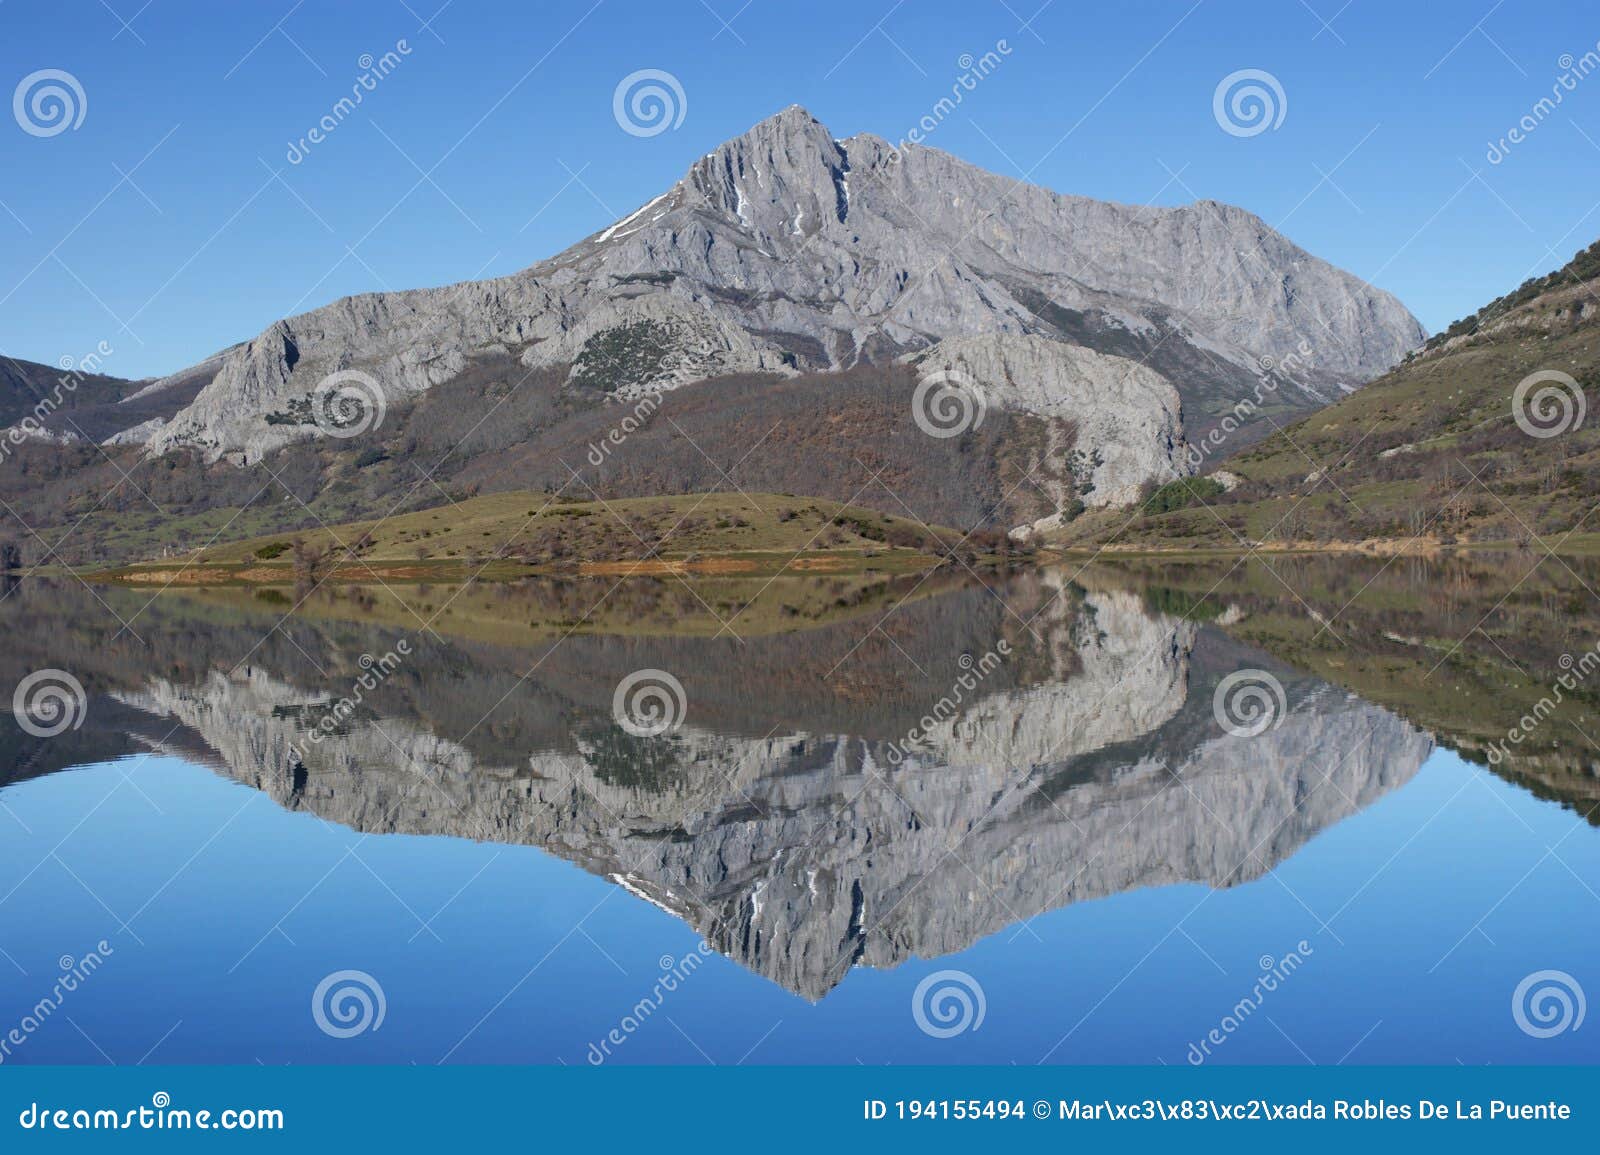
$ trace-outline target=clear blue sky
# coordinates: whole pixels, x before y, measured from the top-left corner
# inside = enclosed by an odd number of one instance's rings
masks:
[[[1248,207],[1308,249],[1398,294],[1432,331],[1600,237],[1600,72],[1583,78],[1499,165],[1484,154],[1558,84],[1564,57],[1595,50],[1600,14],[1592,4],[1337,0],[1083,4],[1066,0],[859,0],[682,0],[510,3],[432,0],[0,0],[0,95],[40,68],[66,70],[82,84],[88,107],[78,128],[41,138],[0,113],[0,352],[50,363],[110,343],[105,371],[132,377],[167,372],[259,331],[277,317],[360,291],[424,286],[511,272],[556,252],[661,192],[700,155],[790,102],[803,104],[841,136],[865,130],[898,139],[951,88],[963,54],[982,55],[1004,38],[1012,51],[927,141],[972,162],[1065,192],[1136,203],[1176,204],[1208,197]],[[622,132],[612,114],[612,92],[625,75],[649,67],[673,73],[688,97],[682,125],[645,139]],[[1212,116],[1217,82],[1241,68],[1271,72],[1287,96],[1282,124],[1252,137],[1228,135]],[[289,165],[285,152],[357,82],[363,53],[380,56],[404,39],[410,53],[300,165]]]

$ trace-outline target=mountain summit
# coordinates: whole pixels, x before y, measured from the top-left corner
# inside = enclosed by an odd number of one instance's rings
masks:
[[[0,498],[53,527],[74,557],[166,554],[210,539],[218,524],[255,534],[363,519],[473,493],[525,491],[604,499],[728,491],[801,494],[938,524],[1032,536],[1189,476],[1222,443],[1233,453],[1287,422],[1344,397],[1423,342],[1422,327],[1393,297],[1301,250],[1248,212],[1208,200],[1177,208],[1127,206],[1063,195],[985,171],[940,151],[863,134],[839,139],[802,108],[791,106],[700,158],[669,189],[561,253],[510,276],[411,292],[362,294],[274,323],[259,335],[167,378],[70,392],[5,443],[36,462],[0,477]],[[44,378],[37,367],[0,386],[0,407],[32,414]],[[87,509],[100,534],[71,533]],[[166,516],[149,523],[144,495]]]
[[[1422,328],[1396,299],[1306,253],[1243,210],[1208,201],[1176,208],[1133,207],[1062,195],[985,171],[933,148],[892,145],[866,133],[841,140],[802,108],[793,105],[698,160],[677,184],[614,224],[555,257],[509,277],[436,289],[355,296],[278,323],[225,355],[213,382],[149,440],[152,454],[186,447],[247,462],[318,429],[286,419],[328,372],[359,367],[379,380],[392,404],[461,374],[476,350],[511,349],[528,369],[568,365],[571,382],[600,394],[627,396],[674,382],[745,372],[796,374],[893,361],[951,338],[1030,336],[1139,361],[1178,388],[1193,432],[1219,420],[1265,363],[1294,364],[1276,400],[1292,412],[1325,404],[1385,369],[1423,340]]]

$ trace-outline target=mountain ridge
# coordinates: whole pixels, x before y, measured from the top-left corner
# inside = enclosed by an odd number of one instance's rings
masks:
[[[913,146],[898,151],[869,133],[838,140],[804,110],[794,105],[702,157],[666,192],[563,252],[506,277],[405,292],[361,294],[279,321],[226,355],[216,379],[149,443],[152,454],[182,447],[249,460],[315,431],[286,424],[266,428],[267,408],[310,393],[295,372],[365,368],[398,404],[459,373],[472,348],[515,347],[524,367],[581,366],[596,337],[633,323],[665,332],[679,381],[743,372],[832,371],[915,352],[949,336],[1045,332],[1060,339],[1067,324],[1086,325],[1073,344],[1119,343],[1125,353],[1164,342],[1187,344],[1210,374],[1246,380],[1259,357],[1284,359],[1310,334],[1318,351],[1302,384],[1310,404],[1325,402],[1387,367],[1424,338],[1422,329],[1397,301],[1292,245],[1252,214],[1207,201],[1172,209],[1132,209],[1013,182],[995,208],[975,221],[963,205],[992,203],[1002,179],[937,150]],[[623,397],[658,385],[668,376],[657,362],[624,367],[604,383]],[[1225,250],[1262,263],[1274,273],[1243,284],[1223,260]]]
[[[530,491],[613,498],[739,490],[804,494],[940,524],[1034,534],[1195,472],[1186,444],[1222,423],[1270,364],[1279,388],[1235,444],[1344,395],[1422,341],[1423,329],[1397,301],[1291,244],[1251,213],[1206,200],[1175,208],[1127,207],[1032,187],[923,146],[896,149],[870,133],[841,139],[794,106],[698,158],[668,190],[558,254],[505,277],[412,291],[357,294],[286,319],[106,410],[122,427],[75,430],[58,414],[58,437],[24,445],[29,467],[0,479],[0,498],[33,512],[26,534],[39,558],[127,560],[184,551],[213,539],[358,520],[482,492]],[[961,397],[972,403],[960,427],[934,430],[933,411]],[[960,388],[928,393],[943,378]]]
[[[1365,388],[1256,444],[1229,453],[1215,479],[1173,482],[1135,517],[1088,517],[1057,535],[1061,543],[1167,548],[1362,548],[1432,550],[1451,545],[1530,545],[1559,550],[1592,550],[1600,540],[1600,525],[1591,517],[1600,501],[1600,428],[1586,417],[1587,400],[1600,385],[1600,245],[1593,245],[1545,276],[1533,278],[1455,324]]]

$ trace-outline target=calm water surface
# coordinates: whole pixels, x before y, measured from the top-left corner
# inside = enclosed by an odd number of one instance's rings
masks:
[[[632,582],[587,623],[583,609],[606,591],[581,584],[321,593],[290,614],[294,591],[145,592],[23,582],[1,601],[6,691],[43,669],[67,671],[85,688],[79,727],[49,738],[0,717],[0,1034],[18,1024],[8,1063],[1087,1063],[1556,1063],[1600,1061],[1600,1031],[1577,1024],[1577,1000],[1600,988],[1600,790],[1583,656],[1598,640],[1584,566],[1511,585],[1534,561],[1425,562],[1058,570],[989,579],[783,579],[773,584]],[[1575,675],[1557,710],[1505,741],[1565,670]],[[658,734],[636,707],[653,684],[671,725]],[[56,980],[94,951],[99,968],[62,996]]]

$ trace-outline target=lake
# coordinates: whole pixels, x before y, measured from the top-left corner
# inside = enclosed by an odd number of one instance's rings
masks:
[[[1072,563],[1008,573],[555,581],[391,588],[131,590],[64,579],[13,581],[2,593],[0,757],[0,1059],[12,1063],[781,1063],[1589,1063],[1600,1061],[1600,1031],[1583,1028],[1585,989],[1600,990],[1600,750],[1600,603],[1595,562],[1511,552],[1426,559],[1338,557]]]

